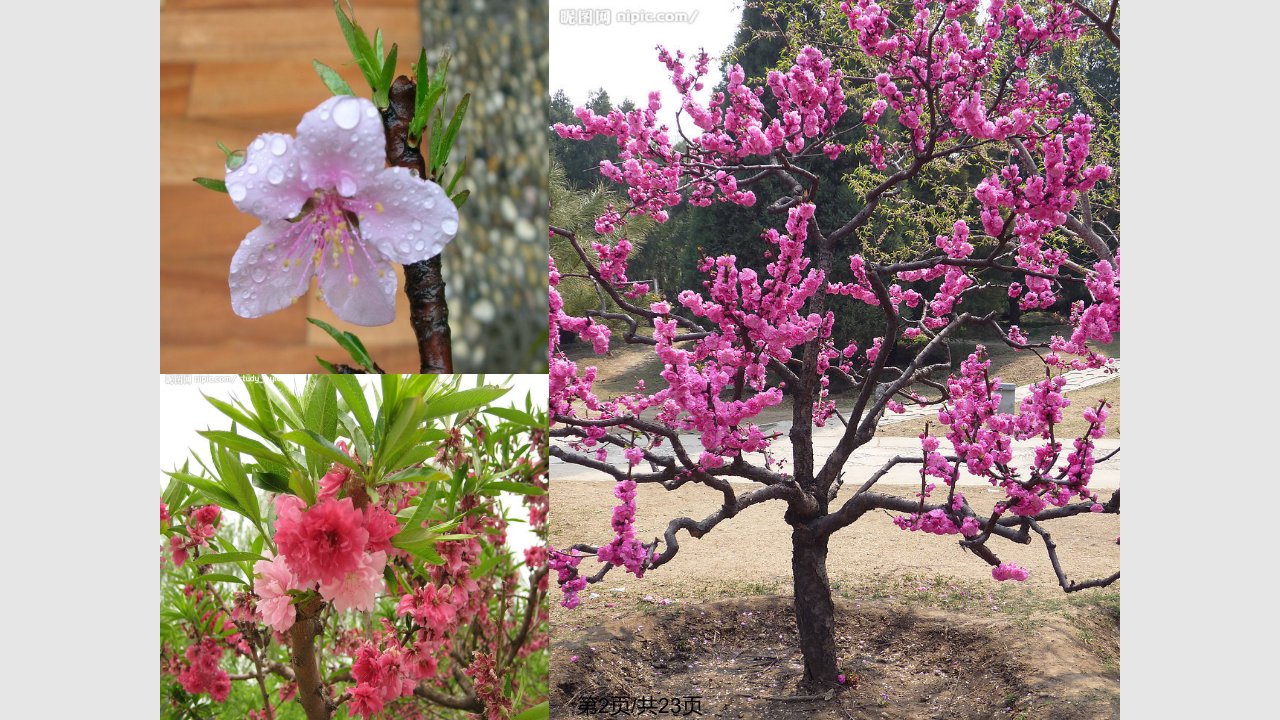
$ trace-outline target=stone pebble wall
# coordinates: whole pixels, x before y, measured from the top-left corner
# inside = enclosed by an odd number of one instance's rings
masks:
[[[547,218],[548,14],[547,3],[515,0],[421,0],[423,46],[433,69],[443,53],[450,53],[448,113],[465,92],[473,95],[451,162],[467,157],[467,168],[458,188],[470,188],[470,196],[462,208],[459,235],[447,248],[443,260],[456,372],[523,373],[545,372],[547,361]]]

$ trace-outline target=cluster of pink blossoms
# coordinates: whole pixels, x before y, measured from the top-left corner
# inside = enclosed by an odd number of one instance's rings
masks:
[[[187,647],[185,656],[190,664],[178,674],[178,680],[186,691],[192,693],[209,693],[216,702],[224,702],[230,690],[230,682],[228,674],[218,666],[225,649],[213,638],[208,637]]]
[[[1002,563],[992,568],[992,575],[995,580],[1002,581],[1011,579],[1019,581],[1024,581],[1028,578],[1029,574],[1027,570],[1013,563]]]
[[[221,508],[216,505],[206,505],[189,510],[185,528],[187,532],[186,538],[176,534],[170,537],[170,548],[175,566],[181,567],[189,557],[189,551],[207,545],[210,539],[216,534],[221,517]],[[161,511],[162,522],[169,521],[169,512],[162,502]]]
[[[381,712],[386,704],[412,693],[420,681],[436,678],[440,655],[452,649],[452,636],[456,628],[478,623],[485,637],[504,637],[512,630],[508,627],[497,628],[487,609],[492,590],[473,579],[470,574],[483,549],[479,538],[439,542],[435,547],[445,563],[431,567],[429,581],[402,595],[396,607],[396,616],[413,618],[413,631],[406,641],[385,619],[383,630],[375,633],[374,641],[362,641],[355,646],[352,676],[356,683],[352,690],[351,713],[366,717]],[[474,534],[498,545],[505,543],[505,522],[490,506],[487,513],[468,514],[458,528],[459,534]],[[481,501],[472,495],[461,499],[461,512],[480,507]],[[510,711],[510,701],[496,698],[492,707],[486,698],[487,712],[496,707]]]
[[[277,631],[285,632],[297,617],[288,591],[317,589],[322,597],[340,611],[350,610],[371,611],[377,594],[384,589],[383,570],[392,547],[391,538],[400,530],[396,518],[380,505],[369,505],[363,511],[356,509],[351,498],[337,499],[331,495],[309,507],[294,495],[280,495],[275,500],[277,516],[275,540],[279,555],[255,564],[255,591],[259,598],[257,615]]]

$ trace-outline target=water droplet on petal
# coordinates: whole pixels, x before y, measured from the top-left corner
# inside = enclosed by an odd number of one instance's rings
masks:
[[[257,151],[261,151],[265,146],[265,141],[260,137],[254,140],[252,145],[253,149]]]
[[[242,185],[238,184],[229,184],[227,188],[229,195],[234,202],[239,202],[245,199],[247,192],[246,188]]]
[[[284,155],[287,149],[287,142],[282,136],[277,136],[272,139],[270,149],[273,155],[280,156]]]
[[[264,268],[258,266],[253,269],[252,273],[252,277],[255,282],[260,283],[264,281],[266,277],[266,272]]]
[[[333,118],[335,123],[341,128],[345,130],[350,130],[355,128],[358,124],[360,120],[360,110],[361,106],[359,100],[353,97],[347,97],[337,102],[333,108]]]
[[[428,194],[428,195],[423,205],[428,209],[434,208],[436,201],[434,194]]]
[[[252,175],[258,173],[258,166],[255,164],[249,164],[246,168],[247,172]]]
[[[410,244],[407,239],[401,241],[397,246],[398,250],[402,253],[409,253],[411,249]]]
[[[422,223],[416,220],[412,221],[412,227],[415,232],[422,230]]]
[[[371,106],[366,109],[366,113],[367,117],[372,118],[377,118],[377,110]]]
[[[284,176],[283,170],[277,166],[272,166],[268,172],[268,179],[271,184],[276,185],[280,184],[283,180]]]
[[[453,235],[457,232],[458,224],[456,220],[451,218],[441,221],[441,230],[446,234]]]
[[[342,175],[337,182],[337,189],[339,194],[345,197],[350,197],[354,195],[357,189],[357,185],[354,179],[347,175]]]

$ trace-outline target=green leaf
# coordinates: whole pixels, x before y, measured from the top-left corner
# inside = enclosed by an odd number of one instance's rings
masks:
[[[328,89],[335,95],[355,95],[349,85],[338,73],[328,66],[318,60],[313,60],[313,67]]]
[[[381,69],[380,84],[374,102],[380,107],[386,107],[388,100],[388,93],[394,79],[398,51],[398,47],[394,42]],[[382,99],[382,103],[378,104],[377,99]],[[379,49],[378,54],[381,58],[381,50]],[[380,30],[379,32],[379,42],[380,40]]]
[[[451,200],[454,204],[456,208],[460,209],[466,202],[470,194],[470,190],[466,189],[452,196]]]
[[[233,582],[248,586],[249,584],[246,580],[235,575],[215,573],[207,573],[205,574],[197,575],[193,582]],[[199,560],[205,556],[200,557],[196,561],[199,565]]]
[[[504,481],[497,481],[486,483],[480,493],[486,496],[493,496],[500,492],[508,492],[525,495],[542,495],[547,494],[545,490],[536,486],[523,483]]]
[[[244,437],[232,431],[217,431],[208,430],[198,431],[200,435],[221,446],[237,452],[247,454],[260,460],[281,464],[286,464],[287,460],[284,456],[270,449],[258,441]]]
[[[334,7],[341,30],[354,59],[372,88],[376,88],[378,77],[377,67],[373,57],[373,48],[365,31],[350,19],[342,9],[338,0],[334,0]],[[382,58],[377,58],[378,66]]]
[[[199,565],[206,565],[222,563],[255,562],[268,559],[260,555],[254,553],[244,552],[226,552],[224,553],[214,553],[202,555],[194,560],[194,564]]]
[[[428,563],[434,565],[443,565],[445,561],[436,551],[434,546],[435,542],[431,539],[417,540],[406,542],[397,537],[392,538],[393,545],[410,553]]]
[[[229,492],[213,481],[187,472],[172,471],[165,473],[173,478],[189,485],[204,495],[211,501],[223,507],[245,514],[238,502]]]
[[[471,96],[468,92],[462,98],[456,107],[448,126],[438,146],[436,145],[435,138],[432,138],[432,144],[437,153],[434,163],[434,167],[443,167],[452,149],[463,118],[469,105]]]
[[[363,473],[363,469],[358,463],[345,453],[340,450],[331,442],[313,431],[304,429],[283,434],[282,438],[296,443],[306,448],[314,451],[324,456],[330,460],[351,468],[359,473]]]
[[[241,375],[241,379],[250,397],[251,403],[263,428],[273,432],[279,427],[261,375]]]
[[[364,391],[357,378],[352,375],[342,374],[336,374],[331,377],[331,381],[334,385],[366,436],[372,433],[374,429],[374,421]]]
[[[511,408],[497,407],[490,407],[483,410],[484,412],[523,426],[530,427],[539,427],[542,425],[535,421],[533,417],[528,413]]]
[[[314,356],[317,362],[329,375],[337,375],[341,374],[335,365],[318,356]]]
[[[219,399],[210,397],[202,394],[206,400],[217,409],[237,423],[246,427],[261,437],[266,437],[267,433],[259,420],[238,407]]]
[[[378,483],[379,485],[406,482],[428,482],[447,481],[450,477],[447,473],[433,468],[411,468],[396,474],[392,475],[385,478]]]
[[[376,372],[375,365],[362,342],[354,334],[337,329],[325,322],[308,316],[307,320],[323,330],[350,354],[354,362],[368,372],[372,373]]]
[[[459,166],[449,183],[446,189],[446,194],[452,194],[458,182],[465,172],[467,162],[467,158],[464,156],[461,161]]]
[[[513,720],[547,720],[549,717],[549,701],[544,701],[536,705],[531,707],[522,712],[514,717]]]
[[[489,404],[509,391],[509,388],[490,386],[483,386],[455,392],[432,400],[429,405],[424,419],[428,419],[450,415],[474,409]]]
[[[225,181],[217,179],[205,177],[198,177],[193,178],[194,182],[208,189],[224,193],[228,192]]]
[[[289,489],[288,476],[279,473],[267,471],[254,471],[252,481],[254,485],[268,492],[283,493],[287,493]]]

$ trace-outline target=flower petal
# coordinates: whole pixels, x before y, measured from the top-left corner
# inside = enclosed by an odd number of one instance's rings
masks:
[[[242,242],[232,259],[229,280],[233,310],[237,315],[247,318],[256,318],[284,308],[307,291],[314,266],[308,259],[289,261],[283,249],[286,243],[286,235],[292,226],[284,221],[273,221],[262,225],[250,232]]]
[[[459,215],[457,209],[441,187],[436,183],[413,176],[406,168],[394,167],[381,171],[356,199],[362,207],[358,213],[362,238],[374,245],[388,258],[402,264],[418,262],[438,255],[457,233]]]
[[[228,171],[226,177],[227,191],[238,209],[264,220],[282,220],[295,216],[311,193],[310,188],[301,182],[301,173],[293,136],[277,133],[266,133],[256,138],[247,150],[244,163],[234,171]]]
[[[388,325],[394,318],[397,277],[394,267],[371,246],[356,242],[349,244],[350,252],[341,253],[335,260],[330,245],[321,261],[326,264],[320,273],[320,289],[324,299],[338,317],[344,321],[364,326]]]
[[[296,150],[298,154],[302,179],[311,189],[334,189],[345,198],[353,196],[380,171],[385,168],[386,136],[377,108],[368,99],[349,96],[333,96],[304,115],[297,128]]]

